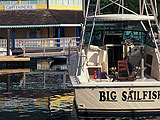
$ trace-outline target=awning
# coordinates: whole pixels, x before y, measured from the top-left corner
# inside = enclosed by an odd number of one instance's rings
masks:
[[[43,27],[79,27],[82,25],[80,24],[50,24],[46,25],[0,25],[0,28],[37,28],[40,27],[38,28]]]
[[[44,9],[41,9],[37,10],[4,10],[0,11],[0,28],[19,28],[36,27],[53,27],[62,26],[67,27],[80,26],[80,25],[83,21],[84,20],[83,15],[83,11],[71,10],[56,10]]]

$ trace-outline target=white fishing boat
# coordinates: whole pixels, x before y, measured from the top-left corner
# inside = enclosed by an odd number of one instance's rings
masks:
[[[160,112],[160,29],[158,25],[157,12],[157,4],[156,0],[139,0],[139,12],[135,12],[129,8],[125,7],[124,0],[115,0],[117,1],[108,0],[111,2],[101,8],[100,1],[101,0],[97,0],[94,14],[89,14],[90,6],[90,0],[88,0],[88,3],[86,11],[85,21],[82,28],[82,34],[79,52],[76,56],[76,54],[71,55],[69,59],[70,63],[69,68],[69,73],[73,87],[75,88],[75,99],[76,107],[79,113],[88,113],[87,115],[91,113],[98,113],[99,116],[102,113],[120,113],[124,114],[132,112],[138,113],[155,112]],[[118,9],[118,14],[102,14],[100,11],[114,5],[116,5]]]

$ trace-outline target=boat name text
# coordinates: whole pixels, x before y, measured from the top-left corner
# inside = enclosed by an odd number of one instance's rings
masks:
[[[119,99],[117,99],[117,95],[119,95],[121,95],[121,100],[127,102],[154,102],[155,99],[160,99],[160,91],[139,91],[132,90],[128,91],[122,91],[121,94],[119,94],[119,91],[118,94],[117,93],[116,91],[99,91],[99,101],[108,101],[115,102]]]

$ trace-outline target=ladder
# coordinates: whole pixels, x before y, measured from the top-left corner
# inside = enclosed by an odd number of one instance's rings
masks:
[[[85,40],[84,41],[85,37],[85,32],[88,19],[87,21],[87,19],[89,15],[89,11],[90,5],[91,0],[88,0],[86,12],[85,17],[84,23],[82,27],[82,35],[80,44],[80,48],[78,54],[78,63],[77,67],[76,76],[78,75],[78,68],[83,66],[80,65],[80,61],[82,60],[79,60],[83,57],[87,57],[85,56],[83,56],[82,53],[83,44]],[[95,25],[95,17],[92,23],[91,36],[90,34],[89,42],[88,46],[90,45],[93,33]],[[95,8],[94,16],[98,15],[97,14],[98,9],[100,2],[100,0],[97,0],[96,5],[96,10]],[[88,47],[87,52],[89,51],[89,47]],[[86,62],[87,58],[86,58],[84,62]],[[83,64],[84,66],[84,63]]]
[[[156,0],[151,0],[148,2],[146,1],[148,0],[145,0],[144,5],[144,6],[147,16],[151,16],[150,15],[154,16],[154,21],[151,22],[148,18],[148,22],[149,24],[151,35],[150,33],[150,37],[151,37],[153,42],[155,43],[156,51],[158,58],[159,64],[160,62],[160,28],[158,24],[158,20],[157,16],[158,18],[157,8],[157,4]],[[154,1],[154,3],[152,2]]]

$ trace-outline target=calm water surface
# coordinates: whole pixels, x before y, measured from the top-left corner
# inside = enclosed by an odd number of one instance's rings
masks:
[[[41,61],[37,61],[36,69],[24,69],[30,71],[30,72],[23,73],[7,74],[1,74],[0,77],[0,120],[22,120],[20,119],[29,120],[56,120],[54,119],[63,120],[75,120],[77,119],[73,105],[74,94],[72,89],[67,70],[67,66],[65,65],[53,65],[52,66],[51,61],[39,60]]]
[[[30,66],[33,68],[31,69],[25,69],[21,70],[21,71],[25,70],[27,72],[23,73],[0,74],[0,120],[78,120],[76,110],[74,106],[74,91],[71,85],[67,70],[67,66],[65,65],[54,65],[51,60],[38,60],[34,66]],[[138,116],[126,117],[122,117],[124,116],[119,117],[111,116],[113,117],[103,118],[103,120],[160,120],[160,114],[158,114],[158,115],[137,117]],[[98,120],[102,120],[99,117],[100,116],[97,116]],[[81,119],[84,120],[86,119]]]

